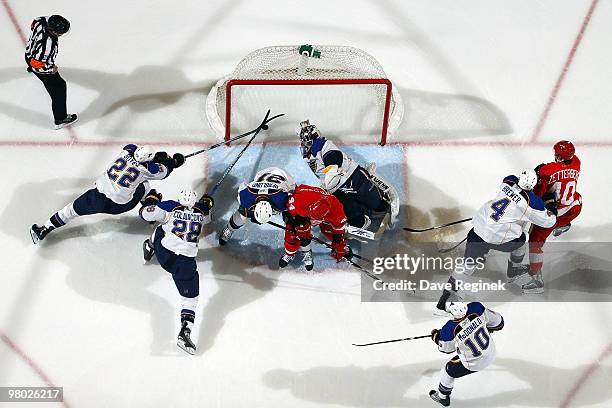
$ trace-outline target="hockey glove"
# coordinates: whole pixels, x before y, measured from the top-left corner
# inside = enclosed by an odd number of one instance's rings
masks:
[[[436,329],[433,329],[431,332],[431,337],[433,342],[437,344],[438,344],[439,339],[440,335],[440,330]]]
[[[156,153],[155,154],[153,158],[153,162],[161,164],[163,164],[169,159],[169,155],[165,152],[161,151]]]
[[[557,204],[556,202],[554,193],[550,193],[548,192],[543,195],[543,199],[545,204],[545,208],[556,216],[557,214]]]
[[[209,209],[209,210],[213,208],[214,204],[214,199],[210,196],[206,194],[204,194],[199,200],[200,203],[205,204],[203,205]]]
[[[346,241],[343,234],[335,234],[332,241],[331,248],[332,249],[331,256],[338,262],[340,262],[346,253]]]
[[[181,166],[185,163],[185,158],[183,154],[179,153],[175,153],[172,158],[173,158],[174,163],[174,167],[177,168]]]
[[[154,190],[151,190],[142,202],[142,205],[145,206],[155,205],[160,202],[162,198],[162,194]]]

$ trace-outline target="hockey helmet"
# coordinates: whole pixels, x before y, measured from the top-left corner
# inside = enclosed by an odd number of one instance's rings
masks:
[[[254,217],[257,222],[261,224],[267,223],[271,218],[273,214],[273,209],[269,201],[265,200],[261,200],[255,205],[254,212]]]
[[[319,200],[309,205],[307,209],[307,216],[311,219],[319,221],[322,221],[325,217],[330,212],[331,206],[327,198],[324,197]]]
[[[70,29],[70,23],[67,19],[60,15],[51,15],[47,21],[47,26],[50,31],[57,35],[63,35],[67,33]]]
[[[296,132],[297,136],[299,136],[301,147],[303,157],[307,157],[311,154],[311,150],[313,142],[316,138],[320,137],[320,132],[315,125],[310,124],[309,120],[305,120],[299,123],[301,124],[297,127]]]
[[[565,140],[563,140],[556,143],[553,148],[556,162],[569,161],[573,159],[575,153],[575,149],[574,145],[570,142]]]
[[[518,185],[522,190],[529,191],[533,190],[538,181],[538,177],[536,173],[533,169],[524,169],[519,175],[518,181]]]
[[[137,147],[135,151],[134,152],[134,159],[140,163],[148,162],[149,161],[153,160],[153,159],[155,155],[155,151],[151,146],[147,145],[144,145]]]
[[[467,313],[468,307],[467,303],[463,302],[450,302],[447,306],[447,311],[452,315],[454,319],[461,319],[465,317]]]
[[[190,188],[188,187],[183,189],[179,192],[178,199],[179,204],[189,209],[193,208],[196,202],[197,198],[196,193]]]

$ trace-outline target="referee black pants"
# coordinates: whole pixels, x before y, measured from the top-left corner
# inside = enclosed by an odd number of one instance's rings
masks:
[[[65,81],[58,72],[51,74],[41,74],[34,72],[35,75],[41,80],[52,100],[52,108],[55,124],[58,124],[67,117],[67,109],[66,105],[67,91],[67,86]]]

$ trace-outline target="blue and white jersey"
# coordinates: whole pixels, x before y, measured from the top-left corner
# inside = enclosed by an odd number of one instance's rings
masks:
[[[295,181],[287,172],[280,168],[274,167],[269,167],[257,172],[254,180],[248,184],[242,183],[239,188],[238,197],[239,204],[249,213],[254,209],[256,203],[263,198],[269,201],[276,213],[282,212],[286,210],[286,205],[289,197],[289,193],[295,189]]]
[[[498,313],[486,308],[481,302],[473,302],[468,304],[468,310],[466,315],[463,319],[455,320],[450,320],[441,328],[438,343],[439,351],[449,354],[457,352],[463,365],[470,370],[475,371],[479,371],[485,368],[494,361],[496,354],[496,350],[494,341],[491,335],[492,331],[502,330],[504,323],[503,317]]]
[[[133,154],[137,147],[134,143],[124,146],[122,153],[115,160],[108,170],[98,177],[95,183],[98,191],[117,204],[124,204],[132,200],[136,188],[142,183],[148,180],[161,180],[168,176],[170,172],[164,165],[152,162],[140,163],[134,159]]]
[[[319,137],[314,139],[311,151],[311,156],[305,159],[311,169],[323,184],[325,173],[322,171],[328,166],[333,165],[337,165],[342,176],[340,181],[334,189],[327,190],[332,193],[341,187],[350,177],[358,167],[358,164],[352,159],[339,150],[337,146],[333,142],[328,140],[323,137]]]
[[[550,228],[556,223],[556,216],[546,209],[543,200],[531,191],[527,192],[518,187],[518,178],[512,174],[504,179],[495,198],[485,203],[474,216],[472,221],[476,234],[489,244],[503,244],[521,236],[526,225],[530,222],[541,227]]]
[[[161,242],[162,246],[178,255],[183,255],[189,257],[196,257],[198,250],[198,244],[201,233],[203,229],[203,225],[209,223],[211,219],[209,209],[204,205],[197,202],[191,210],[183,206],[179,202],[172,200],[160,201],[157,205],[145,207],[141,210],[141,217],[147,221],[156,221],[160,222],[165,235]]]

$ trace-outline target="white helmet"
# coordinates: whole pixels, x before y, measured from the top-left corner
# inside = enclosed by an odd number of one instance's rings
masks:
[[[520,173],[518,183],[519,187],[524,190],[529,191],[533,190],[538,181],[538,177],[536,173],[533,169],[525,169]]]
[[[323,188],[329,191],[332,191],[338,188],[343,178],[344,173],[341,172],[337,165],[331,165],[326,167],[323,171],[325,175],[323,183]]]
[[[196,194],[191,188],[185,188],[179,192],[178,201],[181,205],[190,209],[195,205],[197,199]]]
[[[447,307],[447,311],[452,315],[454,319],[461,319],[465,317],[467,313],[468,307],[467,303],[463,302],[450,302]]]
[[[255,206],[254,211],[254,216],[256,221],[262,224],[267,223],[271,218],[273,214],[273,210],[271,205],[267,200],[263,200],[258,202]]]
[[[147,162],[152,160],[155,155],[155,151],[151,146],[145,145],[144,145],[137,147],[138,148],[134,151],[134,155],[135,160],[141,163]]]

